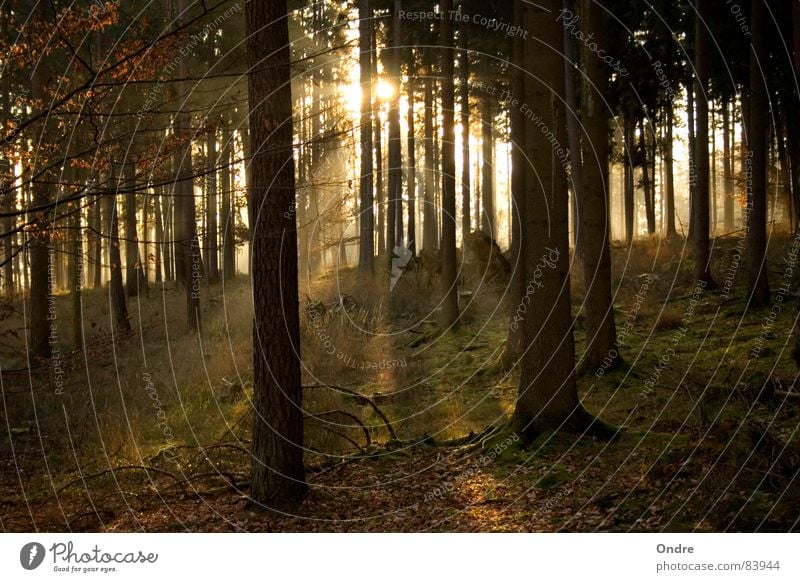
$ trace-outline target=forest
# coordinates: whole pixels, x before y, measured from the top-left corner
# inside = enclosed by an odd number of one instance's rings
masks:
[[[800,0],[508,0],[162,0],[0,0],[0,532],[800,532],[800,61]]]

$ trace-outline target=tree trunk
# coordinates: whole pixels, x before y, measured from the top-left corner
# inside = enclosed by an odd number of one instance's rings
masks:
[[[674,106],[671,101],[667,106],[666,134],[664,155],[666,198],[666,237],[673,237],[677,236],[675,218],[675,198],[674,175],[673,135],[674,123]]]
[[[493,131],[493,114],[489,91],[483,91],[481,101],[482,141],[482,184],[481,188],[482,204],[482,229],[484,233],[494,239],[498,238],[496,233],[493,184],[494,180],[493,145],[494,138]],[[489,76],[489,61],[488,56],[483,54],[483,68],[484,82],[487,84],[491,83]]]
[[[441,87],[443,136],[442,141],[442,214],[441,255],[441,289],[442,301],[441,308],[442,326],[445,330],[457,324],[459,312],[457,288],[456,239],[455,171],[454,50],[454,40],[453,23],[451,18],[446,18],[441,21],[442,78]],[[443,14],[449,15],[453,8],[453,0],[442,0],[441,7]]]
[[[123,165],[124,178],[123,185],[127,191],[124,197],[125,221],[126,290],[129,297],[136,297],[145,288],[141,257],[140,258],[139,241],[137,227],[136,183],[135,178],[136,169],[133,159],[127,159]]]
[[[246,3],[246,15],[250,128],[253,150],[260,153],[252,160],[251,208],[257,211],[252,216],[252,279],[254,306],[254,395],[253,456],[251,494],[253,503],[272,509],[292,509],[300,503],[307,493],[303,460],[303,423],[300,348],[297,244],[292,124],[285,121],[292,117],[291,75],[287,9],[285,2],[278,0]]]
[[[726,100],[723,104],[723,186],[724,200],[723,204],[724,220],[724,228],[726,233],[731,233],[734,229],[734,194],[731,152],[731,140],[730,105]]]
[[[462,241],[471,232],[471,177],[470,154],[470,124],[469,101],[469,66],[468,37],[468,21],[465,17],[461,22],[460,33],[461,56],[460,63],[460,80],[459,84],[460,94],[462,138],[462,166],[461,170],[462,202],[462,219],[461,223],[462,235]]]
[[[408,204],[407,241],[408,248],[412,256],[416,256],[416,156],[415,149],[416,148],[414,115],[415,99],[414,95],[416,84],[412,72],[409,76],[407,91],[408,106],[407,125],[408,129],[407,140],[407,154],[408,158],[407,169]],[[413,56],[408,69],[413,72]]]
[[[579,126],[580,121],[579,110],[577,103],[575,69],[578,65],[578,61],[573,53],[573,39],[571,35],[564,34],[564,46],[565,90],[567,113],[567,126],[568,144],[570,156],[570,178],[573,193],[572,197],[573,241],[577,248],[578,244],[581,204],[583,197],[583,162],[581,156],[581,138]],[[564,10],[571,15],[575,12],[573,0],[564,0]],[[563,19],[566,27],[567,19]],[[596,156],[596,153],[592,152],[591,156]]]
[[[216,169],[218,164],[217,153],[217,135],[216,128],[212,128],[207,137],[207,163],[206,190],[206,233],[207,279],[208,283],[216,283],[219,278],[219,255],[218,232],[218,213],[217,173]]]
[[[626,112],[623,117],[624,161],[623,159],[624,173],[624,195],[625,225],[626,239],[628,243],[632,243],[635,237],[636,220],[635,211],[634,184],[634,156],[633,147],[634,121],[630,113]]]
[[[162,275],[163,254],[162,250],[165,238],[164,231],[164,224],[162,210],[162,201],[161,188],[157,188],[154,193],[153,200],[155,219],[155,262],[154,266],[155,270],[155,283],[162,283],[164,279]]]
[[[68,271],[70,295],[71,326],[73,347],[77,351],[81,351],[83,347],[81,290],[83,274],[83,263],[82,224],[80,207],[76,207],[70,219],[68,259]],[[70,168],[70,174],[76,174],[76,170]]]
[[[523,321],[526,349],[523,355],[518,398],[512,420],[512,428],[530,438],[546,430],[555,430],[575,425],[580,407],[575,376],[575,354],[569,291],[569,210],[566,173],[552,145],[566,143],[566,120],[564,106],[564,68],[561,55],[555,50],[539,51],[538,46],[563,47],[563,27],[557,19],[562,0],[543,0],[535,4],[525,5],[525,30],[530,32],[525,51],[525,103],[548,125],[550,138],[525,116],[527,157],[530,161],[527,188],[524,261],[528,285],[522,304],[525,308]]]
[[[695,147],[696,184],[692,206],[694,221],[695,281],[704,282],[707,289],[715,287],[710,268],[710,238],[709,211],[710,189],[709,154],[709,114],[708,110],[710,65],[709,58],[710,33],[708,29],[710,12],[710,0],[697,0],[697,8],[695,36],[696,102],[697,124]]]
[[[233,142],[234,136],[232,131],[224,131],[223,136],[221,179],[222,201],[221,208],[222,240],[223,248],[222,259],[222,277],[227,280],[236,277],[236,268],[235,261],[236,253],[235,228],[235,214],[233,210],[234,188],[232,177],[232,168],[234,161],[234,151]]]
[[[750,210],[748,214],[747,237],[748,288],[750,305],[755,307],[765,305],[769,300],[769,289],[767,276],[766,237],[767,195],[767,136],[766,115],[769,104],[765,84],[767,65],[765,43],[765,12],[763,0],[751,0],[752,26],[750,68],[750,87],[749,120],[746,137],[751,159],[751,171],[752,179],[748,189],[748,203]]]
[[[116,330],[123,333],[129,332],[131,328],[127,310],[125,291],[123,285],[119,232],[119,223],[117,207],[117,193],[104,196],[107,206],[106,213],[108,217],[108,229],[109,267],[110,271],[109,292],[113,320]],[[119,180],[117,176],[112,174],[115,187],[119,187]],[[120,170],[112,170],[112,172],[117,172]]]
[[[639,121],[639,148],[641,153],[642,169],[642,182],[648,233],[649,236],[655,234],[655,214],[654,201],[651,195],[651,184],[649,168],[649,160],[647,143],[645,129],[644,120],[642,117]]]
[[[53,254],[50,219],[47,213],[39,213],[29,232],[27,242],[29,247],[30,269],[30,335],[28,349],[31,355],[41,358],[48,358],[51,354],[49,317],[55,317],[49,313],[49,303],[52,298],[53,272]],[[35,102],[41,104],[47,101],[46,89],[47,77],[45,58],[40,58],[33,72],[31,96]],[[41,206],[49,202],[50,196],[48,182],[45,176],[32,177],[32,202],[34,206]],[[38,171],[47,164],[43,146],[35,146],[31,177],[37,176]],[[34,18],[43,24],[47,21],[46,10],[47,3],[39,2],[35,7],[36,14]],[[44,120],[45,127],[40,130],[40,135],[44,136],[48,119]]]
[[[687,101],[687,119],[689,182],[689,221],[687,237],[691,242],[695,240],[694,230],[695,218],[695,201],[697,175],[696,158],[696,137],[694,81],[690,79],[687,83],[686,87]]]
[[[583,185],[576,191],[581,195],[578,199],[579,209],[578,248],[586,292],[585,306],[587,347],[584,357],[584,362],[595,369],[606,362],[615,367],[621,360],[617,344],[611,285],[611,266],[608,211],[609,205],[609,135],[605,96],[608,76],[606,66],[595,53],[584,47],[583,64],[586,76],[583,86],[581,112],[586,133],[584,145],[582,172]],[[598,46],[602,47],[604,42],[602,21],[603,9],[596,0],[584,0],[582,5],[584,17],[584,36],[592,35]]]
[[[372,41],[371,37],[373,28],[371,0],[359,0],[359,63],[361,91],[360,150],[361,156],[359,225],[360,229],[359,248],[359,271],[368,275],[374,272],[374,224],[373,161],[372,152],[373,146],[372,107]]]
[[[401,28],[400,13],[402,9],[402,0],[393,0],[393,13],[391,21],[391,47],[387,52],[387,73],[394,88],[393,94],[389,102],[388,125],[388,172],[387,233],[386,240],[389,252],[389,265],[394,251],[394,247],[402,244],[402,168],[400,118],[400,94],[401,74],[400,70],[401,44]]]
[[[7,297],[13,297],[15,293],[14,268],[13,262],[15,235],[9,234],[15,226],[15,217],[9,217],[2,220],[2,225],[6,235],[2,237],[3,257],[3,288]],[[11,211],[16,209],[17,192],[14,188],[15,180],[15,171],[7,145],[0,161],[0,210]],[[12,114],[11,107],[11,70],[10,66],[5,66],[2,72],[2,102],[0,102],[0,111],[5,119],[11,119]],[[9,19],[3,18],[3,31],[6,39],[8,37]]]
[[[438,249],[436,208],[434,197],[434,142],[433,119],[434,112],[433,101],[433,80],[432,61],[430,57],[430,49],[427,49],[428,63],[426,69],[424,103],[424,138],[425,152],[424,189],[423,222],[423,249],[433,250]]]
[[[509,325],[508,337],[503,358],[504,368],[509,369],[516,365],[524,350],[524,329],[518,317],[518,310],[522,304],[527,283],[525,276],[524,255],[527,189],[526,180],[527,169],[525,131],[526,120],[521,107],[510,107],[510,123],[512,154],[511,169],[511,205],[510,220],[512,224],[511,243],[511,267]],[[511,67],[511,90],[513,98],[519,103],[524,103],[525,73],[523,69],[525,44],[521,36],[515,36],[512,41],[512,62],[515,66]],[[514,0],[514,24],[521,31],[524,25],[524,0]]]

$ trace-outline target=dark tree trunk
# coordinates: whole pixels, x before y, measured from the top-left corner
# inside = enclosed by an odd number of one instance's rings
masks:
[[[110,194],[105,196],[109,228],[108,232],[109,266],[110,271],[109,292],[113,321],[117,331],[125,333],[132,330],[128,316],[125,291],[123,285],[121,253],[120,251],[119,222],[117,208],[117,194]],[[114,175],[115,186],[119,186],[119,179]]]
[[[165,237],[164,232],[164,225],[162,209],[162,201],[161,188],[158,188],[154,194],[153,200],[155,219],[155,261],[154,265],[155,271],[155,283],[162,283],[164,279],[162,275],[163,255],[162,251],[164,244]]]
[[[400,95],[401,73],[400,68],[401,48],[401,27],[400,12],[402,8],[402,0],[393,0],[393,14],[391,22],[391,39],[392,47],[386,51],[388,56],[387,69],[389,78],[394,87],[394,91],[389,103],[388,124],[388,171],[387,234],[386,238],[390,265],[394,247],[402,244],[402,170],[400,116]]]
[[[723,188],[724,200],[723,204],[724,220],[724,228],[726,233],[731,233],[734,229],[734,194],[731,152],[731,138],[730,105],[726,100],[723,104]]]
[[[423,249],[433,250],[438,249],[436,209],[434,195],[434,142],[433,119],[434,112],[433,101],[433,72],[431,68],[430,49],[427,49],[428,53],[425,82],[424,107],[424,140],[425,152],[424,189],[423,222]]]
[[[371,0],[359,0],[359,61],[362,98],[361,103],[360,142],[360,209],[359,267],[360,272],[370,274],[374,271],[374,226],[373,159],[372,155],[373,143],[372,110],[372,34],[373,26]]]
[[[376,110],[374,122],[375,169],[377,198],[378,216],[377,236],[378,240],[378,250],[377,254],[381,255],[386,252],[386,241],[385,237],[386,229],[386,195],[384,185],[384,176],[382,146],[383,124],[381,123],[379,114]]]
[[[481,174],[482,180],[481,190],[482,202],[482,231],[493,239],[497,239],[494,204],[494,190],[493,186],[494,178],[493,149],[494,134],[493,129],[493,116],[492,105],[488,91],[483,91],[481,99],[482,145],[482,170]],[[483,55],[483,67],[484,83],[491,84],[489,77],[490,72],[488,56]]]
[[[639,146],[641,155],[642,167],[642,182],[648,233],[650,235],[654,235],[656,230],[655,217],[654,198],[652,197],[651,188],[652,184],[650,178],[648,149],[644,122],[643,118],[639,120]]]
[[[695,220],[695,200],[697,175],[696,158],[696,137],[694,81],[690,79],[687,83],[686,87],[687,99],[687,116],[689,183],[689,221],[687,237],[691,242],[695,240],[694,230]]]
[[[512,420],[512,427],[529,438],[544,431],[575,426],[580,407],[575,376],[575,353],[569,292],[569,210],[566,171],[553,150],[553,143],[526,117],[526,146],[530,173],[526,180],[527,189],[524,258],[528,288],[522,302],[526,309],[523,320],[526,350],[523,356],[518,398]],[[557,19],[562,4],[561,0],[544,0],[535,4],[527,4],[525,10],[525,29],[531,33],[525,51],[525,102],[551,124],[552,136],[562,145],[566,140],[566,114],[564,108],[564,68],[561,55],[555,50],[538,51],[537,46],[563,47],[563,27]]]
[[[462,19],[460,30],[461,57],[460,62],[460,80],[459,85],[460,95],[462,138],[462,166],[461,170],[462,190],[462,219],[461,224],[462,238],[471,232],[471,177],[470,152],[469,76],[468,27],[468,19]]]
[[[68,271],[70,295],[72,342],[75,350],[81,351],[83,346],[82,321],[82,309],[81,292],[83,273],[83,246],[81,212],[77,207],[70,218],[68,261]],[[72,169],[71,173],[75,174],[76,170]]]
[[[236,274],[236,266],[235,261],[236,253],[235,228],[235,216],[233,204],[234,194],[232,175],[232,167],[234,160],[233,133],[227,130],[223,135],[221,178],[222,202],[221,207],[222,241],[223,248],[222,259],[222,276],[227,280],[234,278]]]
[[[709,140],[709,103],[710,47],[710,33],[708,29],[710,12],[710,0],[697,0],[697,10],[695,34],[696,103],[697,117],[697,128],[695,144],[696,182],[692,207],[694,220],[695,281],[705,283],[707,289],[715,286],[710,269],[710,240],[709,209],[710,195]]]
[[[441,288],[442,302],[441,306],[442,326],[445,330],[457,324],[459,312],[457,289],[456,240],[455,168],[454,53],[454,40],[453,23],[451,18],[445,18],[441,22],[442,82],[441,86],[442,104],[442,125],[443,129],[442,148],[442,216],[441,255]],[[442,0],[441,7],[443,14],[450,15],[453,5],[453,0]]]
[[[253,454],[251,495],[254,503],[272,509],[292,509],[301,502],[307,491],[303,461],[303,422],[300,356],[299,306],[295,198],[292,124],[286,122],[292,118],[291,76],[287,8],[285,2],[278,0],[246,3],[246,15],[250,128],[253,150],[259,154],[252,159],[252,182],[248,192],[254,213],[252,217],[254,328],[254,396]]]
[[[124,198],[125,219],[126,290],[129,297],[138,296],[139,292],[145,288],[144,276],[140,254],[137,227],[136,183],[135,178],[136,169],[132,159],[125,161],[123,168],[124,176],[123,186],[126,191]]]
[[[577,190],[580,194],[578,201],[580,212],[578,250],[586,291],[585,303],[587,348],[584,357],[585,363],[592,367],[597,367],[606,362],[613,366],[621,360],[618,350],[614,317],[611,283],[611,265],[608,216],[609,210],[609,143],[607,110],[604,105],[608,74],[605,64],[592,51],[584,48],[583,63],[586,74],[582,92],[582,116],[586,134],[581,175],[584,183]],[[582,5],[584,18],[584,36],[592,35],[599,47],[604,46],[602,19],[603,7],[595,0],[584,0]]]
[[[91,265],[92,279],[92,287],[98,290],[102,285],[102,263],[103,259],[102,248],[102,238],[101,234],[103,230],[101,216],[101,198],[95,198],[89,209],[89,253],[90,251],[89,264]]]
[[[580,120],[576,94],[576,88],[575,69],[578,65],[573,50],[573,39],[571,35],[564,34],[565,91],[567,111],[567,130],[570,158],[570,173],[572,192],[573,241],[577,248],[579,232],[581,202],[583,198],[583,162],[581,156],[581,139],[579,126]],[[575,12],[573,0],[564,0],[564,10],[571,14]],[[564,22],[566,27],[566,18]]]
[[[202,260],[197,229],[197,221],[193,182],[192,138],[193,134],[191,114],[183,109],[175,116],[179,134],[183,141],[183,146],[179,148],[181,163],[180,170],[183,177],[179,183],[182,212],[180,216],[181,228],[180,249],[183,263],[187,313],[187,326],[190,332],[199,333],[201,328],[200,299],[200,284]],[[188,65],[185,59],[180,62],[179,70],[182,78],[189,78]],[[189,0],[180,0],[181,14],[186,14]],[[184,82],[185,89],[189,84]]]
[[[206,190],[206,235],[207,279],[210,284],[219,280],[219,268],[218,219],[217,206],[218,202],[217,183],[217,134],[216,129],[212,128],[207,137],[207,163]]]
[[[415,146],[416,148],[414,114],[415,98],[414,94],[416,85],[412,72],[409,76],[407,91],[408,105],[408,112],[407,121],[408,129],[407,142],[408,160],[407,167],[408,205],[407,238],[407,244],[412,256],[416,255],[416,160]],[[413,57],[410,63],[413,64]],[[410,65],[409,70],[413,70]]]
[[[634,186],[634,159],[635,155],[633,149],[634,120],[629,112],[625,112],[623,120],[624,158],[623,164],[624,168],[624,191],[625,229],[627,242],[631,244],[635,237],[636,220],[635,211]]]
[[[763,0],[751,0],[752,28],[750,64],[750,85],[749,122],[747,126],[746,137],[751,159],[751,171],[752,179],[749,185],[748,202],[750,209],[747,230],[747,256],[749,301],[752,306],[765,305],[769,300],[769,289],[767,276],[766,237],[767,197],[767,136],[766,115],[769,104],[766,89],[767,67],[765,43],[765,10]]]
[[[504,367],[508,369],[516,365],[524,350],[524,329],[518,317],[518,311],[525,295],[527,282],[525,276],[525,258],[523,247],[525,243],[526,201],[527,197],[526,176],[528,172],[526,156],[525,117],[520,107],[510,107],[510,121],[512,156],[511,189],[511,267],[509,325],[508,337],[504,353]],[[516,36],[512,41],[512,63],[517,66],[511,67],[511,90],[513,97],[519,103],[524,103],[525,73],[523,69],[525,44],[521,36]],[[524,24],[524,0],[514,0],[514,24],[522,31]]]
[[[13,297],[15,293],[14,266],[13,260],[15,236],[10,234],[15,225],[15,220],[12,216],[2,219],[2,226],[6,235],[1,239],[3,251],[3,288],[7,297]],[[7,147],[0,159],[0,210],[13,211],[16,207],[17,194],[14,189],[15,177],[15,171]],[[0,102],[0,111],[5,119],[11,119],[11,67],[5,66],[2,72],[2,102]],[[9,19],[3,18],[3,32],[8,39]]]
[[[673,136],[674,122],[674,106],[671,101],[667,106],[666,134],[664,155],[666,198],[666,237],[674,237],[677,235],[675,219],[675,197],[674,174]]]
[[[28,241],[30,265],[30,334],[28,350],[31,355],[41,358],[47,358],[51,355],[49,309],[49,302],[52,297],[53,271],[53,251],[49,213],[39,213],[29,232]],[[35,102],[44,103],[47,98],[46,93],[47,73],[45,69],[45,58],[39,60],[33,72],[31,96]],[[49,202],[50,194],[46,176],[37,176],[32,182],[32,202],[34,206],[41,206]],[[35,145],[34,166],[31,170],[30,176],[35,177],[39,170],[47,164],[44,148]],[[35,7],[36,14],[34,18],[43,24],[47,21],[46,10],[47,3],[39,2]],[[48,128],[44,127],[40,132],[43,137]],[[44,125],[49,122],[45,118]]]

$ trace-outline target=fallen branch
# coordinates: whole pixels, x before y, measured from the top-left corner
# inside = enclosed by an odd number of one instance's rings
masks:
[[[367,448],[371,445],[371,437],[368,429],[358,417],[351,413],[337,409],[314,414],[310,413],[306,413],[306,417],[321,418],[324,416],[328,416],[336,414],[340,414],[349,417],[361,427],[364,433]]]
[[[384,423],[393,440],[400,440],[397,435],[392,425],[386,416],[370,397],[364,395],[352,390],[338,386],[325,384],[311,384],[309,385],[304,385],[303,388],[310,389],[327,388],[353,397],[368,404]]]
[[[126,465],[128,466],[113,467],[100,472],[89,475],[79,477],[71,481],[57,490],[56,494],[60,493],[71,486],[86,480],[97,478],[116,471],[131,470],[141,470],[147,472],[153,471],[152,472],[165,475],[170,477],[177,482],[181,479],[171,472],[153,467],[140,465]]]

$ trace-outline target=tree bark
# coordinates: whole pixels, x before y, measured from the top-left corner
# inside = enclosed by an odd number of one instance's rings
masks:
[[[697,122],[695,146],[696,185],[692,205],[694,224],[695,282],[704,282],[707,289],[715,286],[710,267],[710,242],[709,207],[710,197],[709,138],[709,84],[710,66],[709,57],[710,33],[708,29],[710,13],[710,0],[697,0],[696,6],[695,33],[696,104]]]
[[[49,302],[52,298],[54,271],[54,262],[51,234],[52,227],[48,213],[40,213],[28,233],[28,253],[30,261],[30,335],[28,349],[31,355],[41,358],[47,358],[51,355],[49,309]],[[43,55],[38,61],[33,72],[31,96],[35,102],[44,103],[46,99],[46,86],[48,75],[46,69],[46,59]],[[35,207],[49,203],[50,195],[46,177],[32,178],[32,202]],[[35,177],[39,169],[47,164],[44,154],[44,147],[35,146],[31,175]],[[35,9],[36,13],[34,18],[42,24],[47,23],[46,3],[38,2]],[[45,126],[40,132],[43,138],[47,130],[45,118]]]
[[[623,118],[624,160],[623,159],[624,173],[624,191],[625,229],[627,242],[632,243],[635,237],[636,220],[635,211],[634,184],[634,159],[633,144],[634,122],[629,111],[623,114]]]
[[[372,42],[371,38],[373,27],[371,0],[359,0],[359,65],[361,90],[360,149],[360,203],[359,269],[361,273],[370,274],[374,273],[374,224],[373,159],[372,154],[373,146],[372,107]]]
[[[280,0],[246,3],[246,18],[250,131],[254,153],[258,152],[251,162],[252,182],[249,194],[254,212],[252,216],[254,327],[254,396],[253,455],[251,495],[254,503],[272,509],[292,509],[300,503],[307,493],[303,460],[303,423],[300,357],[299,305],[295,202],[290,55],[287,10],[286,3]]]
[[[113,320],[116,330],[123,333],[129,332],[131,328],[127,310],[125,291],[123,285],[119,232],[119,223],[117,207],[117,193],[105,195],[105,200],[107,207],[106,213],[108,218],[108,241],[110,278],[109,283],[109,294]],[[117,188],[119,185],[119,177],[115,174],[120,170],[112,170],[113,181]]]
[[[206,148],[207,155],[206,200],[206,233],[207,279],[209,283],[216,283],[219,278],[219,268],[218,217],[217,167],[218,163],[217,154],[217,132],[215,127],[208,132]]]
[[[725,232],[730,234],[734,229],[734,191],[731,154],[731,134],[730,111],[730,104],[725,100],[722,105],[723,107],[723,188],[724,198],[723,207]]]
[[[222,241],[223,248],[222,275],[224,279],[229,280],[236,276],[236,268],[235,259],[236,253],[235,228],[235,216],[233,204],[235,195],[232,177],[232,168],[234,161],[234,136],[232,131],[224,131],[223,136],[221,179],[222,200],[221,207]]]
[[[525,232],[527,191],[526,182],[527,166],[526,121],[520,105],[510,107],[510,123],[512,152],[511,187],[511,214],[510,219],[512,224],[511,245],[511,269],[509,313],[509,331],[503,358],[504,368],[509,369],[516,365],[524,350],[524,329],[517,317],[526,289],[524,245],[526,240]],[[524,43],[521,36],[515,36],[512,41],[511,94],[518,104],[525,103]],[[514,24],[522,31],[524,24],[524,0],[514,0]]]
[[[639,148],[641,153],[643,197],[644,198],[648,235],[654,235],[656,230],[655,217],[654,198],[651,191],[653,184],[650,178],[648,149],[644,122],[644,118],[639,119]],[[653,182],[655,177],[653,175]]]
[[[674,128],[674,106],[671,101],[667,106],[666,134],[664,155],[666,198],[666,237],[673,237],[677,236],[675,217],[675,197],[674,174],[673,134]]]
[[[134,160],[131,158],[126,160],[123,165],[124,179],[123,185],[127,191],[124,196],[125,222],[126,291],[129,297],[136,297],[145,287],[143,268],[140,253],[137,226],[137,218],[136,185],[135,176],[136,170]]]
[[[391,47],[387,52],[387,70],[390,81],[394,86],[393,94],[389,102],[388,125],[388,173],[387,230],[386,241],[389,248],[388,258],[390,266],[394,248],[402,243],[403,232],[402,227],[402,168],[400,118],[400,95],[401,73],[400,68],[401,48],[401,29],[400,12],[402,8],[402,0],[394,0],[391,24]]]
[[[423,249],[434,250],[438,248],[436,210],[434,196],[434,167],[433,94],[433,81],[432,60],[430,56],[430,49],[426,49],[427,55],[426,77],[424,83],[424,140],[425,152],[424,189],[423,222]]]
[[[526,348],[523,356],[518,398],[512,420],[512,428],[529,438],[544,431],[575,426],[580,407],[575,376],[575,353],[569,291],[569,211],[566,172],[554,150],[554,144],[565,144],[566,120],[564,106],[564,69],[561,57],[556,50],[541,50],[539,46],[563,48],[563,27],[557,19],[562,4],[561,0],[544,0],[525,7],[525,30],[530,31],[525,52],[525,103],[548,127],[550,138],[526,115],[526,144],[530,173],[526,180],[527,189],[524,255],[527,289],[523,322]]]
[[[750,306],[764,306],[769,300],[769,288],[767,275],[766,238],[767,194],[767,136],[766,115],[768,104],[766,88],[767,67],[765,41],[765,11],[763,0],[751,0],[752,28],[750,63],[750,89],[749,120],[746,137],[751,159],[751,182],[748,186],[748,201],[747,250],[748,286]]]
[[[468,21],[465,17],[461,22],[460,31],[461,56],[460,63],[460,80],[459,85],[460,95],[462,138],[462,161],[461,176],[462,198],[462,218],[461,222],[462,240],[471,232],[471,177],[470,154],[470,124],[469,101],[469,80]]]
[[[441,85],[442,105],[442,125],[443,129],[442,148],[442,216],[441,255],[441,288],[442,302],[441,306],[442,326],[445,330],[457,324],[459,313],[457,286],[456,244],[455,159],[454,46],[453,22],[449,16],[453,8],[453,0],[442,0],[441,7],[443,14],[448,15],[441,23],[442,81]]]
[[[488,91],[483,91],[481,99],[482,153],[482,170],[481,174],[482,180],[481,192],[482,202],[482,231],[493,239],[497,239],[495,220],[494,197],[494,176],[493,149],[494,136],[492,103]],[[484,81],[487,85],[491,83],[489,76],[490,69],[488,56],[483,54],[483,69]]]
[[[416,256],[416,157],[415,148],[416,148],[414,111],[415,103],[415,94],[416,84],[413,75],[413,66],[409,66],[409,78],[407,90],[408,107],[407,122],[408,131],[407,138],[407,152],[408,160],[406,173],[407,177],[408,199],[407,244],[412,256]],[[410,64],[413,65],[413,55]]]
[[[586,74],[582,92],[583,97],[581,112],[586,133],[581,174],[584,183],[577,189],[579,209],[578,250],[586,291],[585,307],[587,344],[584,360],[590,367],[597,367],[605,363],[615,367],[621,360],[617,344],[611,284],[611,264],[609,234],[609,143],[607,110],[605,104],[608,73],[604,63],[592,51],[584,47],[583,64]],[[602,19],[603,11],[602,5],[596,0],[583,0],[584,36],[592,35],[598,46],[604,47]]]

